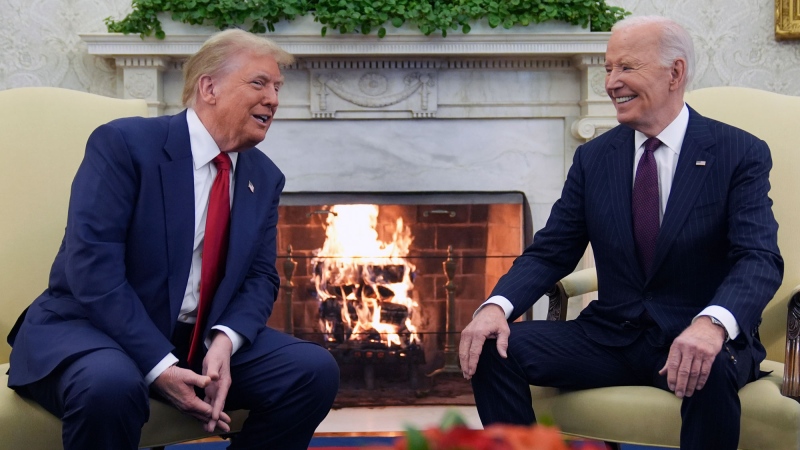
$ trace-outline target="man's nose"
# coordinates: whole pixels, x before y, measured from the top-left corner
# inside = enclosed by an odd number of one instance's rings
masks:
[[[610,70],[612,71],[607,72],[605,82],[605,87],[607,91],[615,89],[621,87],[621,84],[619,80],[619,74],[614,70]]]
[[[270,106],[277,107],[278,105],[278,92],[273,89],[265,89],[265,93],[262,99],[262,105],[266,106]]]

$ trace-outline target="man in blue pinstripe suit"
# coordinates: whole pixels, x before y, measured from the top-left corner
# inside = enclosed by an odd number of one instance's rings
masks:
[[[650,385],[674,392],[682,401],[681,449],[737,449],[741,410],[737,391],[758,376],[765,351],[757,336],[761,313],[780,285],[784,265],[777,246],[777,226],[768,196],[771,159],[767,144],[746,132],[701,116],[683,102],[683,93],[694,71],[694,49],[688,33],[679,25],[661,17],[637,17],[618,22],[612,30],[606,54],[606,89],[615,106],[620,125],[577,149],[562,192],[546,224],[498,284],[462,334],[459,355],[465,378],[472,379],[478,410],[484,425],[495,422],[529,424],[535,421],[528,384],[574,389],[619,385]],[[599,295],[573,322],[532,321],[511,323],[541,297],[551,285],[573,270],[590,242],[595,253]],[[652,205],[651,241],[641,229],[642,202]],[[651,191],[640,191],[640,171],[652,173]]]

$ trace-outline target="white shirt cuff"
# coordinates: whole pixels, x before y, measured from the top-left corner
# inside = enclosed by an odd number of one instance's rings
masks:
[[[495,295],[491,297],[486,301],[473,313],[473,319],[477,313],[481,311],[486,305],[491,304],[495,304],[501,307],[505,314],[505,318],[508,319],[511,315],[513,311],[514,307],[509,300],[504,297]]]
[[[224,333],[228,336],[232,343],[231,356],[237,352],[241,347],[244,343],[244,337],[240,334],[234,331],[228,327],[223,325],[217,325],[212,327],[212,329],[218,330]],[[210,347],[211,342],[210,338],[206,338],[204,342],[207,349]]]
[[[693,323],[699,316],[710,316],[715,318],[721,322],[725,328],[728,334],[730,340],[736,339],[740,332],[740,328],[735,318],[732,313],[723,307],[718,305],[712,305],[707,307],[693,319]]]
[[[165,370],[174,365],[178,362],[178,358],[171,353],[169,353],[145,376],[144,381],[148,386],[158,378]]]

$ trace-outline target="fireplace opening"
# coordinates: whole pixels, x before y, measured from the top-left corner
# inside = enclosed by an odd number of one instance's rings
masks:
[[[461,377],[457,359],[458,334],[531,238],[530,214],[523,193],[512,192],[388,193],[284,193],[279,207],[278,242],[278,265],[283,284],[268,325],[327,347],[340,365],[341,387],[334,406],[380,406],[410,404],[473,404],[470,384]]]

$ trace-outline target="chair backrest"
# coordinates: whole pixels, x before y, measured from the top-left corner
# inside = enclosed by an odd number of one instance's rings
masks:
[[[743,129],[766,141],[772,151],[773,167],[770,176],[771,186],[770,197],[774,200],[773,210],[779,225],[778,239],[785,266],[784,280],[775,297],[765,310],[760,331],[761,338],[768,351],[768,359],[784,362],[787,309],[787,304],[793,289],[800,284],[800,136],[797,132],[800,121],[800,97],[782,95],[754,89],[735,87],[715,87],[699,89],[688,93],[685,97],[687,104],[703,115]]]
[[[10,349],[6,342],[6,337],[17,317],[47,286],[49,271],[64,233],[71,182],[84,153],[87,138],[96,127],[113,119],[128,116],[147,116],[146,101],[116,99],[82,92],[50,87],[35,87],[0,91],[0,151],[5,159],[0,165],[0,275],[0,363],[7,362]]]

